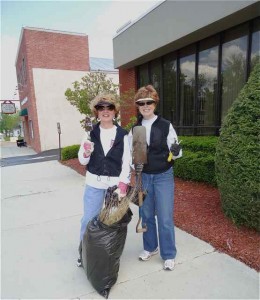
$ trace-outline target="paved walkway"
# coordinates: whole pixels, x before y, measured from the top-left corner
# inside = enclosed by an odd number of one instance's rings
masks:
[[[37,163],[12,166],[1,168],[2,192],[2,225],[1,229],[2,239],[2,282],[1,299],[101,299],[87,280],[83,269],[76,267],[77,250],[80,222],[82,211],[82,199],[84,184],[84,177],[55,161]],[[210,245],[181,230],[176,229],[176,238],[178,251],[175,270],[171,272],[162,270],[162,262],[159,255],[155,256],[148,262],[140,262],[137,258],[139,252],[142,248],[141,234],[135,234],[135,226],[138,218],[136,207],[132,207],[134,214],[133,220],[129,223],[126,245],[123,253],[117,282],[111,290],[110,299],[259,299],[259,280],[258,273],[244,264],[224,254],[218,252]],[[22,149],[15,147],[12,154],[13,156]],[[32,151],[28,148],[22,148],[23,151]]]
[[[15,142],[4,142],[0,141],[0,150],[1,148],[0,154],[0,158],[16,157],[17,156],[32,155],[37,153],[30,147],[18,147]]]

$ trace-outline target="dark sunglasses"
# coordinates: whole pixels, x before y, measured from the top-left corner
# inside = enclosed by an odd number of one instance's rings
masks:
[[[98,106],[94,107],[98,110],[96,111],[102,111],[106,110],[113,111],[115,108],[115,106],[111,104],[112,105],[106,105]]]
[[[143,102],[136,102],[136,103],[138,106],[151,105],[155,103],[155,101],[145,101]]]

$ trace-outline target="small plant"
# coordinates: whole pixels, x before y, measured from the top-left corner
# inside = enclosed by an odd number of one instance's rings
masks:
[[[81,145],[72,145],[70,146],[64,147],[61,152],[61,160],[67,160],[71,159],[76,158],[78,157],[78,153],[80,146]]]
[[[136,122],[137,120],[136,116],[134,116],[130,118],[130,122],[123,128],[129,132],[130,130]]]

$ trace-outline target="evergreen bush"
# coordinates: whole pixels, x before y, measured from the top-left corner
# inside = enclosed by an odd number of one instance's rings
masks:
[[[215,163],[217,183],[220,191],[223,210],[237,225],[245,225],[260,230],[260,205],[259,170],[260,152],[259,144],[260,122],[260,64],[257,64],[248,81],[233,104],[226,117],[223,122],[220,137],[216,149],[216,156]]]
[[[192,152],[188,150],[183,149],[183,158],[177,159],[174,163],[174,172],[175,176],[183,179],[202,182],[206,182],[212,185],[216,185],[214,155],[211,154],[204,151]]]
[[[80,146],[81,145],[72,145],[70,146],[64,147],[61,152],[61,160],[67,160],[71,159],[76,158],[78,157],[78,153]]]
[[[186,149],[193,152],[197,152],[200,151],[210,153],[214,155],[215,155],[216,148],[216,144],[218,139],[218,137],[214,136],[181,136],[178,138],[180,142],[181,140],[181,145]]]

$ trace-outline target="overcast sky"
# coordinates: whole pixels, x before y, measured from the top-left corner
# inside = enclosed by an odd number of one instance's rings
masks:
[[[162,0],[134,0],[128,1],[124,0],[112,1],[94,1],[82,0],[80,1],[1,1],[1,100],[7,100],[18,99],[18,95],[14,95],[17,84],[15,66],[15,62],[20,35],[22,26],[42,28],[74,32],[83,33],[87,34],[89,38],[90,57],[94,57],[113,58],[112,38],[116,34],[116,30],[129,21],[133,21],[139,17]]]

